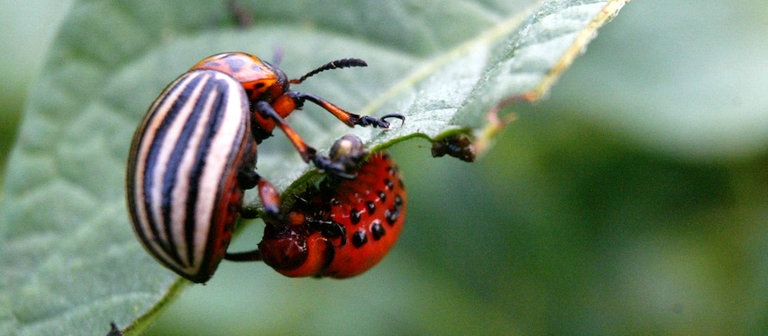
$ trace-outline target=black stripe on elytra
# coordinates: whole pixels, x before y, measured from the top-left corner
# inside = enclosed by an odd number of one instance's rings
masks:
[[[205,126],[204,132],[200,143],[196,149],[195,164],[189,175],[190,196],[186,204],[187,205],[185,217],[185,233],[188,244],[188,259],[192,261],[193,253],[197,248],[194,244],[194,235],[198,225],[210,225],[210,223],[196,223],[195,214],[202,174],[207,163],[207,158],[211,150],[213,139],[220,129],[223,118],[227,110],[226,105],[228,101],[229,87],[230,82],[215,78],[208,82],[202,92],[201,101],[196,105],[195,114],[200,113],[210,113],[209,121]],[[209,105],[208,99],[212,99],[210,110],[199,110],[204,106]],[[210,257],[211,251],[206,250],[203,256],[207,259]],[[221,181],[226,175],[217,177],[219,178],[217,185],[221,187]],[[233,148],[216,148],[221,151],[234,150]],[[229,164],[229,160],[226,162],[211,162],[211,164]],[[211,244],[206,244],[205,248],[208,249],[212,248]],[[209,238],[219,238],[209,234]],[[202,265],[208,262],[204,259]],[[226,174],[226,168],[222,173]],[[214,229],[209,227],[209,231]]]
[[[173,236],[172,217],[173,205],[179,201],[173,199],[173,191],[178,183],[186,183],[183,181],[178,181],[179,172],[182,159],[185,153],[190,150],[190,140],[198,126],[201,117],[203,105],[200,101],[200,97],[207,91],[209,84],[209,76],[204,76],[201,74],[195,78],[194,82],[190,82],[189,87],[193,89],[201,85],[205,86],[198,95],[183,94],[177,99],[185,104],[178,107],[181,108],[185,105],[193,107],[190,113],[186,114],[186,119],[177,139],[173,139],[175,142],[169,158],[164,167],[160,167],[164,170],[161,196],[163,200],[162,213],[163,222],[167,237],[170,237],[169,244],[174,248],[170,251],[173,258],[177,264],[182,264],[178,249],[173,238],[180,238]],[[186,197],[193,197],[197,193],[190,184]],[[199,164],[199,162],[193,162],[192,167],[193,171]],[[187,199],[183,204],[188,204],[194,200]],[[189,225],[185,220],[184,226]],[[183,93],[187,93],[187,87]],[[190,249],[188,245],[187,255]],[[189,240],[185,237],[188,244]],[[187,259],[191,262],[195,261]]]
[[[152,211],[152,204],[159,202],[165,207],[168,201],[163,194],[160,200],[153,200],[151,193],[157,183],[154,178],[153,172],[157,169],[165,169],[164,162],[158,162],[160,150],[167,135],[169,127],[178,116],[180,109],[186,102],[186,98],[188,98],[200,80],[200,76],[193,76],[187,81],[180,81],[173,86],[173,90],[165,93],[163,100],[167,99],[170,93],[178,89],[182,90],[176,100],[174,100],[164,113],[154,113],[164,119],[158,126],[157,132],[152,139],[148,139],[151,143],[150,147],[145,160],[143,195],[144,200],[147,211],[147,218],[149,222],[147,226],[151,229],[153,237],[160,237],[159,232],[162,229],[168,232],[166,225],[159,225],[155,220],[155,216],[151,215]],[[175,245],[171,240],[165,241],[158,239],[153,239],[147,246],[160,245],[163,250],[170,255],[175,255]],[[163,107],[166,103],[161,103],[156,107]],[[181,84],[184,88],[178,88]]]

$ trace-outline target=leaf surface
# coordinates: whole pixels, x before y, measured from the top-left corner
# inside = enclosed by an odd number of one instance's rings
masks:
[[[276,50],[282,50],[281,68],[293,78],[333,59],[352,57],[364,58],[370,67],[332,71],[315,76],[294,89],[315,93],[351,111],[371,115],[402,113],[407,121],[384,132],[378,129],[348,129],[311,103],[288,120],[311,146],[324,150],[343,133],[354,132],[379,150],[412,137],[435,139],[462,133],[472,136],[481,155],[492,142],[493,136],[512,117],[502,107],[519,100],[535,100],[542,96],[595,35],[597,28],[614,16],[626,1],[401,1],[323,2],[310,5],[301,1],[241,2],[234,9],[219,2],[201,1],[114,2],[80,1],[73,5],[51,49],[42,75],[32,89],[18,140],[9,160],[0,212],[2,287],[0,294],[0,335],[104,335],[113,319],[133,333],[142,330],[186,284],[146,255],[131,231],[124,200],[125,161],[132,134],[143,113],[162,88],[203,57],[223,51],[247,51],[269,60]],[[302,162],[280,133],[259,147],[259,172],[283,190],[312,168]],[[249,19],[250,25],[240,25],[237,17]]]

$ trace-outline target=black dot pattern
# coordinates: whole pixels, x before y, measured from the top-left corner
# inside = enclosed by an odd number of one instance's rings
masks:
[[[398,221],[402,221],[406,210],[404,190],[400,189],[403,184],[397,166],[388,161],[384,162],[380,157],[375,159],[375,163],[369,166],[363,165],[356,178],[349,180],[336,180],[322,186],[327,194],[317,198],[318,202],[325,202],[331,205],[333,215],[346,230],[343,239],[333,241],[331,248],[335,254],[328,260],[336,275],[341,274],[349,275],[362,270],[357,268],[369,268],[386,254],[400,234],[401,229]],[[328,238],[336,239],[328,234]]]
[[[361,229],[354,233],[352,239],[352,243],[354,247],[359,248],[366,244],[367,242],[367,236],[365,230]]]
[[[379,240],[385,235],[386,231],[385,229],[381,224],[379,220],[374,220],[376,221],[373,221],[370,228],[374,241],[378,241]]]
[[[359,212],[358,210],[353,208],[350,212],[350,219],[351,223],[356,225],[357,224],[360,222],[361,218],[360,210]]]
[[[394,188],[394,184],[392,180],[388,178],[387,178],[384,180],[385,184],[387,190],[392,190]]]

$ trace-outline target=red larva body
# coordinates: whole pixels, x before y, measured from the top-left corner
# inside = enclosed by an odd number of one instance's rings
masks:
[[[309,276],[343,278],[357,275],[373,267],[388,253],[401,233],[406,212],[407,198],[399,171],[387,153],[376,153],[360,166],[355,179],[341,179],[329,177],[300,196],[290,211],[286,215],[286,223],[281,223],[268,220],[263,241],[258,245],[263,261],[282,274],[292,277]]]

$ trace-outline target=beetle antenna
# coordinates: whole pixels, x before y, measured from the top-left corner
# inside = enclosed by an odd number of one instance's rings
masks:
[[[334,69],[338,69],[352,67],[364,67],[368,65],[364,60],[360,59],[352,58],[346,58],[332,61],[309,72],[303,76],[298,79],[293,79],[288,82],[291,84],[297,84],[301,83],[308,78],[314,75],[323,71]]]
[[[282,60],[283,54],[283,48],[279,46],[275,46],[273,52],[273,56],[272,65],[278,68]]]

